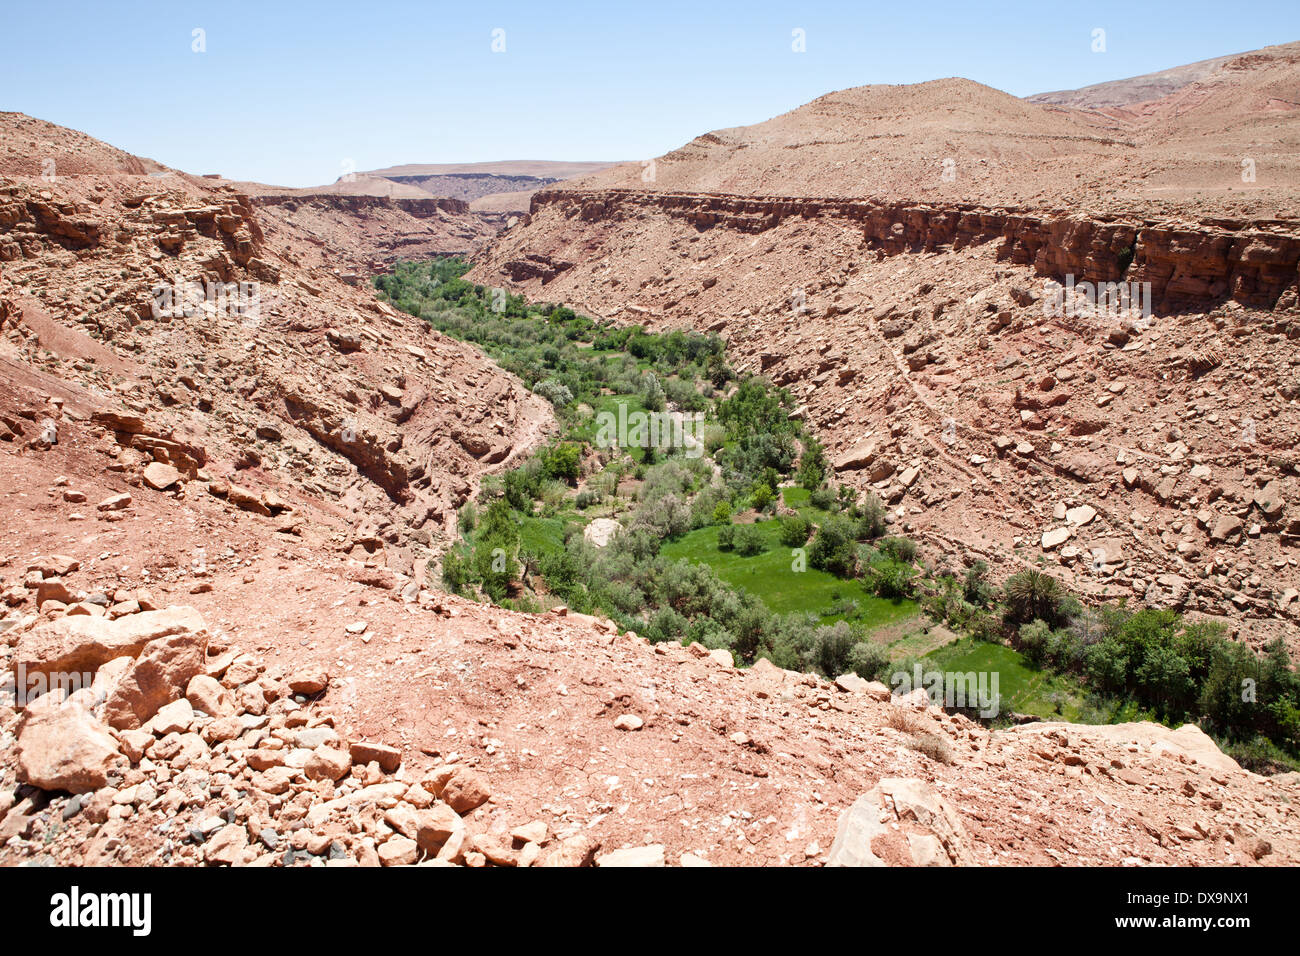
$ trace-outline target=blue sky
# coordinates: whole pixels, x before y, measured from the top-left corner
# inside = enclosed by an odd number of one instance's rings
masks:
[[[694,2],[584,3],[252,2],[80,2],[0,0],[5,54],[0,61],[0,106],[88,132],[119,147],[188,171],[294,186],[333,182],[349,160],[360,170],[408,162],[463,162],[505,159],[615,160],[655,157],[710,129],[759,122],[836,89],[872,83],[906,83],[960,75],[1018,95],[1076,87],[1300,38],[1300,1],[1218,2],[946,2]],[[792,30],[805,30],[806,53],[792,52]],[[1106,52],[1091,51],[1095,28],[1106,30]],[[205,30],[206,52],[192,51],[194,29]],[[505,52],[491,50],[495,29],[504,30]]]

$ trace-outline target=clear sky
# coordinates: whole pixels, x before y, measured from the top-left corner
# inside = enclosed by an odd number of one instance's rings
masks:
[[[351,161],[357,171],[408,162],[467,162],[505,159],[636,160],[659,155],[710,129],[760,122],[832,90],[872,83],[908,83],[959,75],[1019,95],[1088,85],[1300,38],[1300,0],[1074,2],[1070,0],[992,3],[939,0],[780,3],[655,0],[589,3],[400,2],[396,0],[163,2],[0,0],[0,106],[78,129],[122,148],[184,170],[296,187],[333,182]],[[1093,52],[1093,30],[1105,29],[1105,52]],[[793,51],[795,29],[804,31],[806,52]],[[493,30],[504,31],[504,52],[493,52]],[[206,52],[194,52],[196,29],[203,30]]]

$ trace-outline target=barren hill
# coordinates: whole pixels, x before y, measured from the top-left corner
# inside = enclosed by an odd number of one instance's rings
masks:
[[[1252,53],[1217,57],[1134,77],[1094,84],[1079,89],[1048,92],[1026,97],[1031,102],[1059,105],[1083,109],[1127,106],[1161,99],[1192,84],[1208,82],[1235,68],[1240,68],[1242,57],[1291,55],[1300,47],[1300,42],[1269,47]]]

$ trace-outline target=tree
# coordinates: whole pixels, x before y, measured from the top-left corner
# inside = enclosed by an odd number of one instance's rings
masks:
[[[841,516],[833,515],[824,521],[814,537],[810,546],[808,558],[811,566],[844,577],[852,575],[856,566],[854,527],[852,523]]]
[[[863,502],[856,510],[858,517],[857,536],[862,539],[873,540],[883,535],[887,529],[886,512],[885,505],[874,492],[868,494]]]
[[[797,514],[784,516],[781,520],[780,539],[782,544],[791,548],[800,547],[806,543],[811,527],[810,521],[804,516]]]
[[[760,553],[766,548],[763,536],[759,529],[753,524],[735,526],[734,545],[736,552],[743,556],[752,556]]]
[[[654,412],[664,411],[666,400],[665,391],[657,376],[653,372],[647,371],[643,377],[641,397],[642,403],[647,410]]]
[[[1034,569],[1028,569],[1011,576],[1005,584],[1003,589],[1006,606],[1005,617],[1008,623],[1017,626],[1037,619],[1045,621],[1049,626],[1055,627],[1061,623],[1061,606],[1065,593],[1058,580],[1047,574]]]
[[[828,465],[823,448],[817,440],[810,436],[805,436],[803,440],[804,446],[796,476],[800,486],[811,492],[825,484],[828,470]]]

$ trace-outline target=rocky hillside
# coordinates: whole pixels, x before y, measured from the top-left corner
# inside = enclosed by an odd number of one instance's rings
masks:
[[[1240,638],[1259,644],[1279,633],[1300,649],[1300,520],[1293,512],[1300,474],[1291,436],[1297,433],[1300,219],[1293,218],[1295,119],[1278,102],[1300,100],[1300,71],[1291,46],[1232,59],[1208,83],[1179,89],[1180,107],[1126,119],[1025,102],[965,81],[843,91],[758,126],[710,133],[655,161],[652,171],[621,167],[538,193],[527,218],[485,247],[471,276],[624,322],[719,331],[750,370],[761,370],[802,397],[807,419],[830,449],[840,480],[885,496],[905,529],[961,562],[983,557],[1005,573],[1046,562],[1084,595],[1185,609],[1224,618]],[[1107,312],[1061,286],[1119,281],[1149,296],[1151,314]],[[1259,177],[1242,185],[1240,162],[1215,135],[1229,111],[1237,135],[1250,129]],[[951,155],[953,179],[945,182],[941,160]]]

